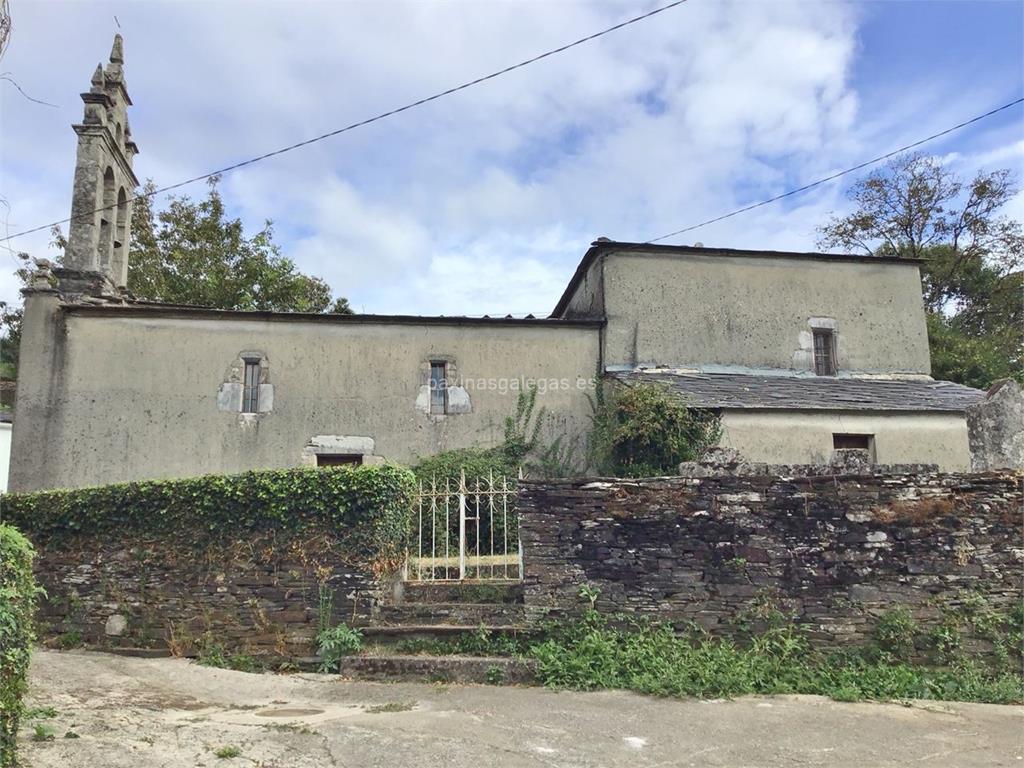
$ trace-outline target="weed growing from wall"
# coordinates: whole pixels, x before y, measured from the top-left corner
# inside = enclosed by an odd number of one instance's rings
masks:
[[[323,573],[322,569],[318,569],[318,594],[317,617],[317,632],[318,636],[331,628],[333,617],[334,594],[326,579],[327,574]]]
[[[541,433],[552,418],[543,407],[536,408],[537,388],[531,385],[518,393],[515,411],[504,419],[503,441],[494,447],[449,450],[423,458],[411,468],[417,478],[427,484],[434,482],[440,489],[446,480],[451,488],[456,489],[463,473],[470,485],[478,478],[482,480],[504,477],[514,482],[521,471],[530,478],[549,478],[573,476],[583,471],[582,462],[577,458],[573,435],[555,435],[549,443],[541,439]]]
[[[338,671],[341,658],[358,653],[362,646],[362,634],[360,630],[342,624],[320,632],[318,636],[318,651],[321,658],[320,672],[330,673]]]

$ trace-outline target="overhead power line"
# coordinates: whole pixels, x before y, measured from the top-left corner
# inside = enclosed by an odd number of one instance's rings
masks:
[[[792,190],[713,218],[646,241],[646,243],[655,243],[732,217],[808,190],[820,185],[865,168],[958,130],[1024,102],[1024,98],[1019,98],[1013,101],[939,132],[859,164]]]
[[[675,0],[664,5],[592,34],[491,73],[404,105],[303,141],[283,147],[183,181],[132,197],[129,201],[154,196],[245,167],[295,150],[396,115],[486,82],[587,43],[681,5],[689,0]],[[2,239],[6,241],[43,230],[116,207],[115,203],[83,214],[21,231]]]

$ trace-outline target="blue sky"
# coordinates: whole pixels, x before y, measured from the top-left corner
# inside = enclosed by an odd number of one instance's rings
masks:
[[[582,47],[428,106],[230,175],[221,184],[229,209],[252,229],[273,218],[279,243],[304,271],[322,276],[360,311],[433,314],[548,312],[591,240],[600,235],[626,240],[655,237],[816,179],[1021,96],[1024,91],[1024,3],[1013,0],[847,2],[692,0],[678,8]],[[242,2],[51,2],[13,3],[14,33],[2,65],[29,94],[59,107],[36,106],[0,81],[0,193],[9,201],[8,232],[67,217],[75,146],[70,124],[81,119],[80,99],[96,62],[107,57],[116,14],[124,35],[138,175],[164,185],[334,128],[518,61],[654,7],[644,2],[292,2],[284,14],[279,4]],[[678,243],[795,250],[814,249],[816,225],[848,208],[844,181],[676,238]],[[965,177],[983,168],[1024,167],[1024,109],[1017,107],[927,147]],[[3,255],[0,300],[18,300],[13,257]],[[9,244],[37,256],[55,257],[41,234]],[[1007,212],[1024,219],[1024,196],[1018,195]]]

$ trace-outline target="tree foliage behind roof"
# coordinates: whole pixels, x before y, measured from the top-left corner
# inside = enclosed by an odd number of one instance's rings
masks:
[[[351,314],[347,299],[332,300],[331,289],[322,279],[305,275],[297,270],[294,262],[281,254],[280,248],[273,240],[273,228],[269,220],[257,234],[247,236],[240,219],[228,219],[217,185],[218,177],[212,177],[206,198],[195,202],[186,196],[171,198],[166,209],[154,214],[149,194],[155,187],[151,181],[146,183],[142,195],[133,202],[128,288],[138,298],[169,303],[212,307],[231,310],[256,310]]]
[[[967,184],[938,159],[917,153],[894,158],[888,165],[857,181],[848,192],[857,209],[845,217],[834,217],[819,229],[819,246],[863,251],[871,255],[922,258],[922,290],[926,309],[934,377],[983,388],[1000,378],[1013,377],[1024,380],[1024,225],[1001,212],[1018,191],[1016,177],[1007,169],[979,173]]]

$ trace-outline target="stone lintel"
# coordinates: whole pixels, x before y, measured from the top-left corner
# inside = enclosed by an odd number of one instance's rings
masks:
[[[373,454],[375,445],[373,438],[363,436],[319,435],[311,438],[306,448],[309,452],[316,454],[359,454],[364,455]]]

